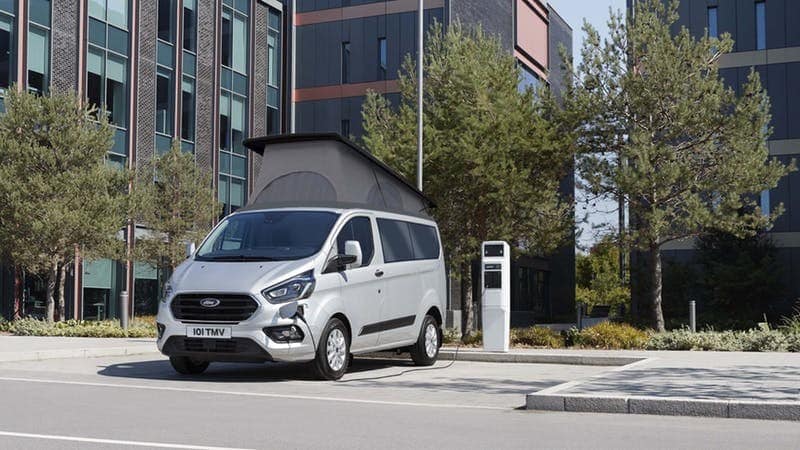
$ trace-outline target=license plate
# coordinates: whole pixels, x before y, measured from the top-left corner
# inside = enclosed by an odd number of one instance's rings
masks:
[[[187,327],[186,332],[186,336],[190,338],[203,338],[226,339],[231,339],[231,327],[196,326],[191,327]]]

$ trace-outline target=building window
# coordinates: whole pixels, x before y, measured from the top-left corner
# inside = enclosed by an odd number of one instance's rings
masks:
[[[86,93],[88,101],[104,111],[110,123],[115,129],[114,143],[107,159],[114,165],[124,165],[127,152],[128,109],[129,103],[128,93],[129,19],[128,0],[89,0],[89,8]]]
[[[756,50],[762,50],[766,49],[766,20],[765,1],[759,1],[755,3],[756,35]]]
[[[717,15],[718,9],[715,5],[714,7],[708,7],[707,12],[707,22],[708,33],[709,37],[714,38],[718,38],[718,17]]]
[[[155,133],[156,131],[155,143],[157,154],[163,154],[170,150],[174,136],[175,106],[175,61],[176,47],[175,43],[176,29],[176,19],[175,15],[176,5],[174,0],[158,0],[158,33],[157,52]]]
[[[280,88],[281,56],[281,21],[280,12],[270,8],[269,15],[267,45],[267,60],[268,64],[267,85],[267,134],[271,135],[280,133],[281,129],[280,112]]]
[[[173,101],[172,94],[174,87],[172,71],[166,68],[159,66],[157,70],[156,95],[156,132],[172,136],[173,108],[172,110]]]
[[[109,162],[116,165],[124,165],[127,156],[128,106],[128,51],[130,43],[128,17],[128,0],[89,0],[89,40],[86,61],[86,94],[89,102],[104,111],[114,129],[114,143],[108,156]]]
[[[50,0],[29,0],[29,26],[27,56],[27,83],[29,91],[36,93],[46,93],[49,88],[50,62],[50,24],[51,4]]]
[[[196,121],[196,54],[197,32],[197,0],[183,0],[183,53],[183,62],[182,69],[183,73],[181,87],[181,145],[183,150],[194,153]]]
[[[387,61],[388,56],[387,49],[387,42],[385,37],[378,39],[378,80],[386,80],[388,62]]]
[[[763,190],[760,195],[760,207],[763,215],[770,215],[770,190]]]
[[[350,121],[349,119],[345,119],[341,121],[341,135],[344,137],[349,138],[350,134]]]
[[[170,43],[174,43],[174,29],[173,25],[174,21],[173,15],[175,10],[173,0],[158,0],[158,39]]]
[[[246,203],[247,159],[247,152],[242,142],[247,133],[248,63],[249,36],[248,21],[250,6],[250,0],[237,0],[234,5],[232,1],[224,2],[221,13],[222,19],[222,50],[221,87],[219,113],[219,176],[218,193],[220,202],[224,204],[223,215],[231,214]]]
[[[183,0],[183,49],[192,52],[196,52],[197,34],[197,23],[196,0]]]
[[[342,65],[342,75],[341,73],[342,84],[350,83],[350,58],[351,54],[350,49],[350,42],[343,42],[342,45],[341,57]]]
[[[15,20],[13,2],[8,1],[4,2],[0,2],[0,95],[14,82],[15,72],[16,48],[14,36],[15,30]],[[5,110],[0,97],[0,112]]]

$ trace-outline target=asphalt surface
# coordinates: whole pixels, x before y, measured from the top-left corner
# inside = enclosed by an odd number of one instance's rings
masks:
[[[0,448],[26,449],[163,448],[551,448],[773,448],[800,449],[800,425],[794,422],[539,412],[520,410],[525,394],[576,379],[587,378],[610,369],[603,367],[497,363],[457,362],[449,368],[399,374],[414,367],[401,361],[358,360],[343,382],[322,382],[311,379],[305,366],[215,364],[201,377],[176,376],[165,359],[151,355],[137,356],[0,363]]]

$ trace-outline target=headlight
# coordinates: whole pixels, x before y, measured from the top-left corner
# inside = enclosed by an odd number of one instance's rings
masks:
[[[173,293],[173,289],[170,282],[166,282],[161,298],[161,303],[166,303],[169,297],[171,297],[172,293]]]
[[[263,290],[262,294],[269,302],[274,304],[283,303],[295,300],[307,298],[312,294],[315,286],[315,281],[312,271],[308,271],[286,281]]]

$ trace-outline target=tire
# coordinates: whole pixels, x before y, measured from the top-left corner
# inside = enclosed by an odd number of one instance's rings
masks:
[[[431,366],[437,361],[441,339],[441,333],[438,325],[435,319],[431,315],[426,315],[422,323],[418,339],[416,343],[410,347],[410,354],[415,365],[420,366]]]
[[[338,380],[346,373],[350,360],[349,343],[350,339],[348,329],[340,319],[333,318],[326,325],[321,335],[316,352],[316,356],[313,364],[314,370],[318,378],[325,380]]]
[[[176,372],[185,375],[194,375],[203,373],[208,368],[210,363],[207,361],[200,361],[184,356],[171,356],[169,359],[172,366]]]

